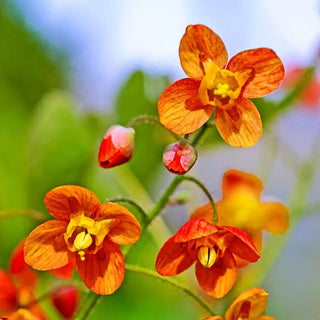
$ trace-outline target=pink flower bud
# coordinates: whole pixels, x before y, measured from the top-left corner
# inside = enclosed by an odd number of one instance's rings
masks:
[[[168,145],[165,150],[163,156],[163,163],[167,169],[171,172],[175,174],[185,174],[191,169],[195,162],[197,158],[197,152],[195,148],[189,144],[188,140],[183,139],[178,142]]]
[[[134,148],[134,140],[135,132],[133,128],[128,128],[118,125],[114,125],[107,130],[101,143],[98,157],[100,166],[103,168],[111,168],[122,164],[128,162],[131,158],[133,154]]]
[[[62,316],[63,318],[68,319],[72,319],[75,313],[78,303],[78,291],[77,287],[73,286],[65,286],[59,288],[51,294],[51,299],[53,304],[57,310]]]

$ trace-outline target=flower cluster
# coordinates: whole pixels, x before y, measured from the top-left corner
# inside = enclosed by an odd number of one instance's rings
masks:
[[[120,246],[134,244],[167,203],[178,184],[187,177],[181,176],[175,179],[148,215],[138,204],[130,200],[131,205],[136,205],[142,215],[141,223],[128,209],[114,202],[101,203],[94,193],[83,187],[72,185],[66,185],[54,188],[45,195],[44,202],[49,213],[56,219],[44,222],[31,232],[12,260],[9,275],[0,269],[0,310],[13,319],[47,319],[34,296],[33,291],[37,277],[27,264],[38,270],[49,270],[56,276],[69,279],[76,268],[85,285],[96,294],[107,295],[114,293],[123,283],[125,272],[125,257]],[[225,46],[220,37],[204,25],[190,25],[181,39],[179,53],[181,65],[188,77],[174,82],[161,95],[158,102],[159,124],[175,136],[177,140],[165,148],[162,161],[165,167],[174,174],[184,175],[192,168],[198,156],[195,146],[206,128],[205,124],[214,112],[214,123],[222,138],[230,145],[236,147],[248,147],[254,145],[262,136],[262,124],[258,110],[250,99],[264,96],[276,90],[284,76],[284,70],[282,62],[273,50],[266,48],[253,49],[240,52],[229,60]],[[262,231],[266,230],[272,234],[283,234],[289,226],[289,213],[285,206],[277,202],[261,202],[260,197],[263,187],[262,182],[254,175],[233,169],[224,174],[222,184],[222,199],[215,203],[207,189],[195,179],[208,196],[210,202],[196,209],[184,225],[164,243],[156,257],[154,277],[178,275],[195,264],[195,276],[203,292],[215,298],[223,298],[236,283],[238,269],[255,262],[262,256]],[[125,127],[116,124],[107,130],[101,142],[98,157],[100,167],[108,169],[128,162],[134,154],[135,132],[132,123]],[[266,307],[268,294],[262,289],[254,288],[245,291],[236,298],[223,317],[214,315],[205,320],[238,320],[242,319],[271,320],[275,318],[262,315]],[[78,304],[78,291],[73,285],[58,287],[51,295],[51,302],[65,319],[71,319]],[[192,139],[188,135],[201,128],[199,135]],[[15,284],[10,277],[16,277]]]

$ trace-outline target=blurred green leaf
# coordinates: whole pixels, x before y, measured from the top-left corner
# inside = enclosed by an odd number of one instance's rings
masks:
[[[115,107],[116,119],[120,124],[125,125],[134,117],[144,114],[153,116],[157,116],[157,100],[162,92],[169,84],[169,78],[162,76],[150,76],[145,74],[141,71],[136,71],[129,77],[119,92],[116,100]],[[153,178],[161,162],[163,150],[166,143],[173,142],[169,134],[158,126],[147,124],[136,126],[135,150],[133,158],[130,160],[129,165],[132,169],[134,173],[139,179],[145,183],[149,183]]]
[[[27,165],[28,163],[30,207],[37,209],[44,196],[47,191],[56,186],[64,184],[80,184],[82,176],[91,155],[92,146],[89,142],[88,133],[81,124],[81,115],[77,111],[72,100],[64,93],[59,91],[46,95],[39,105],[34,117],[31,128],[28,143]]]

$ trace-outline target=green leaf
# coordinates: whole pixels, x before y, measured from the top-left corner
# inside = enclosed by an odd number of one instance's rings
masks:
[[[136,71],[129,77],[121,89],[116,100],[115,108],[116,118],[120,124],[125,125],[134,117],[144,114],[154,116],[158,116],[157,107],[157,100],[164,89],[168,86],[169,81],[167,77],[159,76],[149,76],[140,71]],[[132,169],[135,175],[142,181],[146,183],[150,182],[156,173],[161,163],[162,155],[164,147],[167,143],[172,142],[171,136],[164,130],[157,126],[150,124],[144,124],[136,127],[135,150],[133,158],[130,160],[129,165]]]
[[[56,186],[64,184],[80,184],[82,176],[92,152],[92,147],[88,138],[88,133],[81,121],[81,116],[75,107],[72,100],[65,94],[61,92],[56,92],[46,95],[43,100],[39,105],[34,117],[28,142],[27,159],[29,178],[29,190],[30,202],[29,207],[38,208],[46,192]]]

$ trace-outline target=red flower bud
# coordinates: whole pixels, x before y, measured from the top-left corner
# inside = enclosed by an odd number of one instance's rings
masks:
[[[102,168],[111,168],[122,164],[128,162],[131,158],[133,154],[134,148],[134,138],[135,132],[133,128],[129,128],[123,127],[119,125],[116,125],[109,128],[106,132],[103,139],[100,147],[98,159],[99,159],[99,163]]]
[[[163,163],[167,169],[171,172],[175,174],[185,174],[191,169],[195,162],[197,158],[197,152],[195,148],[189,144],[188,140],[183,139],[178,142],[168,145],[165,150],[163,156]]]
[[[51,299],[53,304],[57,310],[62,316],[63,318],[68,319],[72,319],[75,313],[78,303],[78,290],[76,287],[72,286],[65,286],[59,288],[51,294]]]

